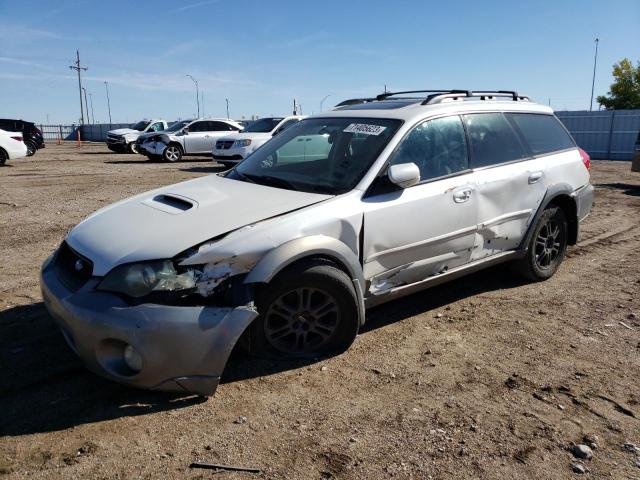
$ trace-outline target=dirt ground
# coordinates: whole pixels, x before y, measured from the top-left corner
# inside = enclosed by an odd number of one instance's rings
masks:
[[[546,283],[527,284],[500,266],[371,310],[366,327],[346,354],[313,363],[269,363],[234,354],[216,395],[208,400],[135,390],[106,381],[86,371],[70,351],[42,305],[38,282],[39,267],[72,227],[94,210],[114,201],[162,185],[218,171],[216,165],[201,158],[176,164],[148,163],[138,156],[110,154],[103,146],[49,146],[29,159],[10,161],[0,174],[0,478],[277,478],[325,479],[330,478],[571,478],[574,459],[569,448],[590,435],[597,445],[591,461],[583,461],[588,478],[640,479],[640,174],[632,174],[628,162],[593,161],[596,206],[583,226],[579,245],[572,248],[558,274]],[[190,469],[194,460],[259,468],[259,474]]]

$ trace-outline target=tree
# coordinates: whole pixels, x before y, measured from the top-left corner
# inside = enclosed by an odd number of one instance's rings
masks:
[[[632,63],[628,58],[624,58],[618,63],[614,64],[613,69],[614,82],[611,86],[607,96],[598,96],[596,101],[607,110],[616,109],[640,109],[640,61],[635,68]]]

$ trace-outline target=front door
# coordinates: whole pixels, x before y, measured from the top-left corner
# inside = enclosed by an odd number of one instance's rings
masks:
[[[365,278],[370,281],[369,294],[379,294],[397,286],[413,283],[469,262],[473,247],[477,221],[477,205],[474,174],[469,170],[466,138],[461,119],[458,115],[427,120],[407,134],[391,157],[390,164],[415,163],[421,171],[421,183],[408,188],[378,193],[374,192],[363,199],[364,217],[364,233],[363,258]]]

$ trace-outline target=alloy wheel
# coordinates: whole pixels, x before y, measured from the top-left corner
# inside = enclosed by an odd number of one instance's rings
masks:
[[[551,218],[541,226],[536,237],[535,248],[535,261],[539,268],[543,269],[547,269],[551,268],[558,258],[563,248],[564,236],[559,222]]]
[[[167,160],[173,162],[177,161],[180,157],[180,153],[177,146],[169,146],[167,147],[166,148],[166,156]]]
[[[264,323],[265,336],[270,345],[278,351],[291,354],[311,354],[326,345],[332,338],[336,332],[340,323],[340,312],[337,300],[326,291],[316,288],[305,288],[291,290],[273,301],[266,312]]]

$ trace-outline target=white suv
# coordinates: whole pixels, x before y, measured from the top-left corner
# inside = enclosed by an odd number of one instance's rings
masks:
[[[217,139],[225,136],[232,132],[240,132],[244,127],[233,120],[220,118],[202,118],[191,121],[183,127],[176,131],[166,131],[150,137],[142,143],[143,154],[152,157],[162,157],[165,161],[172,162],[180,161],[184,155],[209,155]]]
[[[588,159],[548,107],[535,104],[514,92],[429,91],[382,94],[376,98],[361,100],[303,120],[275,137],[231,170],[150,191],[101,209],[71,230],[58,250],[43,264],[41,284],[45,306],[60,325],[69,344],[93,371],[128,385],[209,395],[215,391],[230,353],[242,336],[241,345],[256,355],[289,358],[318,358],[348,349],[366,320],[367,308],[499,263],[512,261],[529,280],[540,281],[553,276],[563,260],[568,245],[576,244],[580,225],[593,204]]]
[[[217,141],[212,151],[213,160],[226,166],[230,167],[236,164],[248,156],[273,137],[299,122],[304,116],[293,115],[286,117],[267,117],[257,120],[244,129],[243,132],[232,135],[224,136]]]

